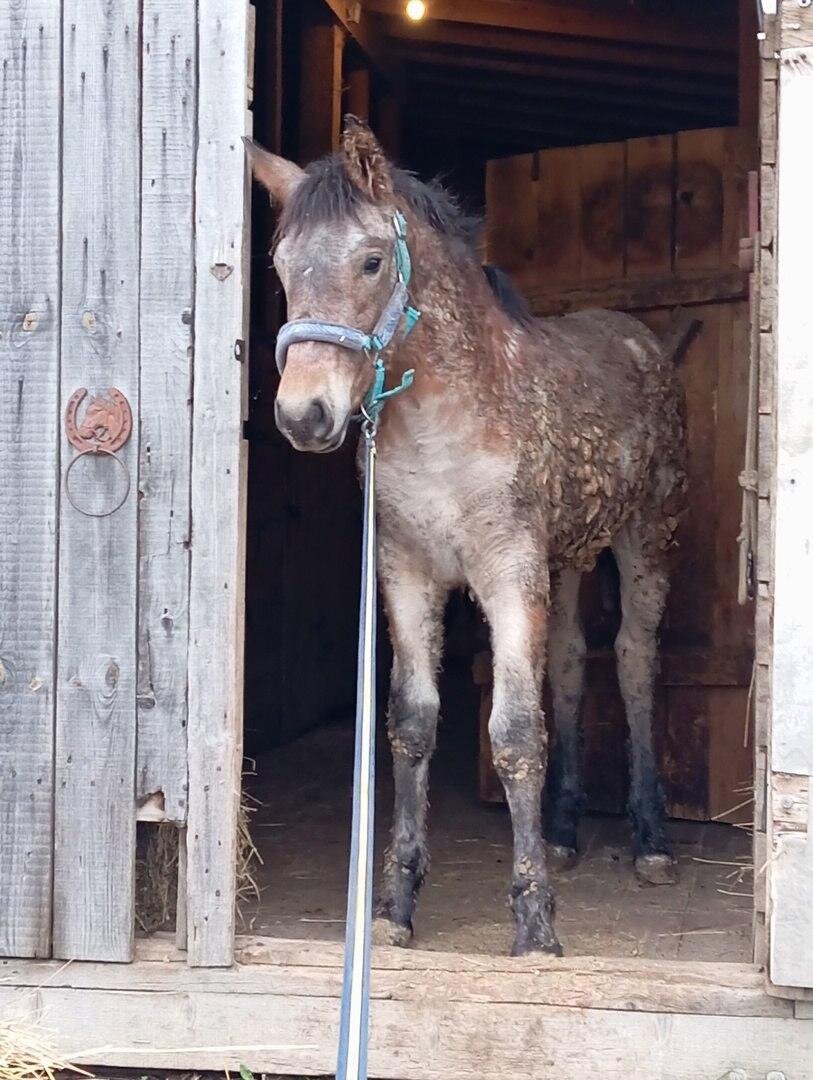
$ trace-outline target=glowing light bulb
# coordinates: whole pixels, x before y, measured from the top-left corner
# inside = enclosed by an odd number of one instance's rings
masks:
[[[408,19],[415,22],[421,21],[425,17],[427,10],[427,6],[424,0],[408,0],[405,7],[405,13]]]

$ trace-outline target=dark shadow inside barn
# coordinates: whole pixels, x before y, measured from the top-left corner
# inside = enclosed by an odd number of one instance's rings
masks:
[[[302,164],[334,148],[342,112],[368,117],[391,157],[426,178],[440,174],[469,208],[484,215],[485,256],[511,274],[539,315],[601,305],[630,311],[663,333],[675,307],[684,307],[703,324],[679,364],[686,396],[690,451],[690,504],[672,560],[672,590],[661,636],[662,658],[654,725],[679,869],[677,886],[645,889],[633,877],[624,809],[627,789],[626,730],[611,651],[619,619],[617,579],[609,556],[583,585],[582,606],[588,642],[588,690],[584,708],[584,768],[590,812],[582,822],[582,862],[556,879],[559,931],[568,953],[741,961],[751,958],[752,749],[749,722],[753,608],[738,602],[740,517],[748,406],[748,291],[740,251],[750,232],[749,175],[756,166],[756,5],[732,0],[692,0],[679,6],[657,0],[582,0],[578,4],[431,4],[422,22],[411,25],[397,0],[365,0],[358,20],[352,3],[262,1],[257,4],[253,102],[255,139]],[[273,403],[278,380],[272,352],[285,304],[268,255],[275,217],[261,191],[254,191],[251,313],[245,732],[252,837],[263,862],[253,870],[261,895],[242,904],[243,930],[282,937],[340,939],[343,935],[351,785],[360,536],[360,494],[354,466],[355,439],[331,456],[296,454],[275,429]],[[448,606],[439,743],[431,774],[431,871],[417,913],[415,947],[500,954],[510,946],[510,826],[479,734],[489,695],[488,637],[470,600],[459,594]],[[377,853],[384,849],[391,803],[389,752],[383,730],[390,653],[382,618],[379,653],[380,716]]]

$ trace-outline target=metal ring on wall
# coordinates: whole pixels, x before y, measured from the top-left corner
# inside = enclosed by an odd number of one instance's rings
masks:
[[[114,452],[97,447],[92,449],[83,450],[74,457],[66,470],[64,479],[65,493],[69,503],[76,511],[88,517],[99,518],[110,516],[119,510],[125,503],[129,495],[131,487],[131,480],[129,471],[125,463],[120,460]],[[110,509],[100,512],[91,511],[83,508],[76,502],[70,491],[69,482],[72,471],[78,461],[89,455],[99,456],[104,455],[114,460],[125,476],[125,487],[124,494],[116,505]]]

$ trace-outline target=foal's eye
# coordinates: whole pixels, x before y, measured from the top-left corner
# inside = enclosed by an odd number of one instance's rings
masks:
[[[370,256],[365,262],[363,268],[363,273],[370,275],[377,273],[381,266],[382,260],[380,256]]]

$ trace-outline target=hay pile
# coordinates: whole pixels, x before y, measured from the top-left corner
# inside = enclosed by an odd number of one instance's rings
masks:
[[[175,929],[180,851],[179,839],[180,831],[173,823],[138,822],[137,835],[136,870],[136,926],[142,932],[148,934]],[[236,894],[237,917],[242,930],[251,930],[255,919],[254,910],[259,901],[260,891],[253,875],[254,865],[263,863],[251,835],[251,818],[261,804],[244,790],[241,796],[237,825]],[[253,775],[252,769],[243,775]]]
[[[55,1080],[56,1074],[70,1072],[89,1078],[91,1074],[60,1057],[54,1050],[46,1032],[39,1027],[33,1025],[30,1017],[0,1015],[0,1080]]]

